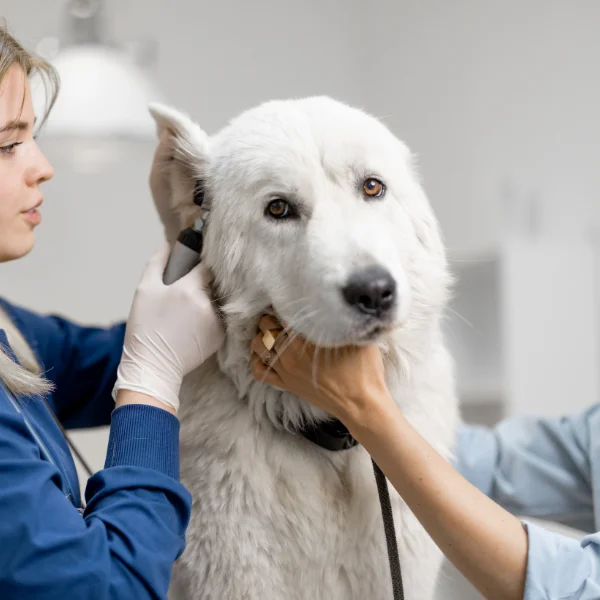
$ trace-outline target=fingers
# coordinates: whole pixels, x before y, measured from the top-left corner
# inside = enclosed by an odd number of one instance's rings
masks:
[[[265,315],[259,319],[258,326],[261,332],[258,336],[260,339],[262,344],[267,351],[273,351],[279,340],[279,348],[281,343],[280,338],[284,337],[283,328],[276,319],[270,315]]]
[[[279,370],[284,368],[280,363],[281,353],[278,352],[287,338],[285,333],[281,332],[276,341],[276,345],[271,350],[265,345],[263,333],[258,333],[253,339],[251,343],[251,349],[254,356],[258,357],[262,364],[274,371],[279,375]]]
[[[162,281],[162,277],[170,252],[170,246],[167,242],[163,242],[155,251],[154,253],[147,263],[140,279],[140,284],[143,282],[154,281],[158,279]]]
[[[164,240],[159,246],[150,260],[149,265],[155,268],[165,268],[169,255],[170,251],[170,244]]]
[[[289,330],[283,329],[281,325],[276,318],[270,315],[265,315],[260,318],[258,325],[259,333],[252,339],[251,346],[253,361],[257,361],[265,367],[259,372],[264,373],[266,368],[276,374],[279,380],[291,374],[301,374],[309,371],[313,362],[314,346],[304,338]]]
[[[253,354],[252,359],[252,370],[253,376],[256,380],[273,386],[279,389],[285,389],[283,382],[277,373],[270,367],[264,364],[261,358],[257,354]]]
[[[259,350],[264,353],[264,349],[271,351],[271,358],[274,352],[277,358],[282,358],[287,355],[293,355],[297,358],[307,353],[310,355],[314,346],[305,339],[292,331],[282,324],[272,315],[263,315],[260,319],[258,325],[260,332],[257,337],[256,345],[258,354],[260,354]]]
[[[268,364],[271,358],[271,353],[265,346],[262,340],[263,334],[259,334],[255,336],[251,343],[251,348],[254,353],[259,357],[264,364]]]
[[[274,350],[277,356],[285,365],[286,369],[291,370],[295,370],[305,364],[312,364],[315,353],[315,346],[305,338],[292,331],[288,330],[280,334],[275,343]]]
[[[289,332],[286,326],[278,321],[273,315],[263,315],[260,319],[258,324],[259,328],[262,333],[262,341],[268,350],[273,350],[280,356],[282,351],[289,342]]]
[[[290,339],[287,332],[284,328],[276,337],[273,349],[279,357],[281,355],[282,351],[286,348],[289,343]]]
[[[268,331],[273,329],[278,330],[282,329],[283,327],[275,317],[271,315],[263,315],[260,319],[258,325],[260,330],[264,333]]]

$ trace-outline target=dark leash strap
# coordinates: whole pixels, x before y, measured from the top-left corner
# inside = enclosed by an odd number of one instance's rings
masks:
[[[387,480],[384,474],[374,460],[372,460],[373,468],[378,491],[386,540],[394,600],[404,600],[404,593],[402,576],[394,522]]]
[[[401,569],[390,496],[386,477],[377,464],[372,460],[375,478],[377,486],[383,521],[393,592],[393,600],[404,600],[404,593]],[[330,451],[341,451],[349,449],[359,444],[339,420],[335,419],[318,423],[306,424],[298,432],[310,441]]]

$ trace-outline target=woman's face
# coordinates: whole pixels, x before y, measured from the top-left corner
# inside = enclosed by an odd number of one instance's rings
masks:
[[[0,263],[25,256],[34,246],[34,229],[40,223],[41,217],[38,209],[42,202],[43,196],[39,186],[53,176],[53,170],[33,139],[34,113],[29,82],[19,65],[13,65],[0,85]]]

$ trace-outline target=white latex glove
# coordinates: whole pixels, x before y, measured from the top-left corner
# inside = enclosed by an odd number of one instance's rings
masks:
[[[123,352],[113,393],[115,399],[118,390],[125,389],[146,394],[178,411],[179,393],[183,377],[199,366],[223,344],[224,332],[207,292],[210,281],[209,271],[201,263],[185,276],[168,287],[162,283],[162,275],[168,258],[170,247],[166,242],[155,254],[147,265],[135,294],[127,324]]]

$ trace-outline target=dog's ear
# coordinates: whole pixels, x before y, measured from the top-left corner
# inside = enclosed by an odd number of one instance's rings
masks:
[[[150,104],[149,110],[156,123],[158,136],[160,143],[151,180],[155,204],[163,224],[168,242],[173,243],[181,230],[192,223],[198,214],[198,207],[194,202],[194,196],[204,188],[208,155],[208,135],[186,115],[171,107],[160,104]]]

